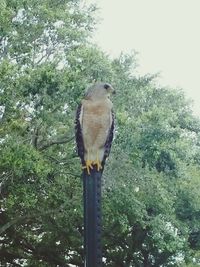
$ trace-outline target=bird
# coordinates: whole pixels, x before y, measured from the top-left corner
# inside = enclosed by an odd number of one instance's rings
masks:
[[[80,157],[83,169],[85,169],[90,176],[90,171],[95,168],[98,172],[103,170],[106,159],[109,155],[113,139],[114,131],[114,118],[113,105],[110,99],[110,95],[115,94],[115,89],[109,83],[97,82],[90,86],[87,90],[84,97],[79,105],[77,109],[75,123],[75,133],[78,156]]]

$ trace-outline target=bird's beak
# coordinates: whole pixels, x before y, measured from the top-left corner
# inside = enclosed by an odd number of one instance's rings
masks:
[[[116,91],[111,85],[110,90],[110,94],[116,94]]]

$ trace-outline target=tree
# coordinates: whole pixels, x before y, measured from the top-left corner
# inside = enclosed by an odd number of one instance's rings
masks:
[[[81,169],[79,160],[76,155],[73,130],[75,109],[81,98],[84,90],[94,79],[111,82],[116,88],[117,93],[114,103],[116,114],[116,136],[110,157],[104,173],[105,180],[103,188],[104,234],[103,252],[106,266],[118,267],[145,266],[180,266],[191,263],[193,258],[199,262],[199,197],[197,188],[199,184],[199,141],[200,121],[191,114],[190,106],[183,93],[169,88],[159,88],[156,84],[154,74],[136,78],[135,71],[137,64],[136,55],[122,55],[116,59],[112,60],[95,46],[87,41],[94,24],[92,19],[95,7],[84,7],[81,1],[26,0],[24,1],[2,1],[0,11],[1,32],[0,41],[0,76],[1,80],[0,95],[1,99],[0,110],[1,127],[0,132],[0,173],[1,177],[0,196],[1,206],[0,215],[1,229],[0,257],[2,266],[71,266],[83,266],[83,221]]]
[[[1,3],[1,63],[0,67],[1,83],[1,164],[1,211],[0,216],[1,226],[1,244],[0,255],[2,265],[15,266],[20,266],[24,264],[30,266],[67,266],[71,263],[78,265],[83,261],[82,240],[82,220],[80,172],[74,172],[78,163],[75,156],[73,137],[73,114],[75,103],[76,93],[74,89],[82,80],[76,80],[76,74],[66,64],[66,56],[77,47],[86,43],[86,39],[91,29],[91,15],[94,9],[93,7],[85,8],[80,1],[50,1],[5,1]],[[86,87],[83,82],[82,87]]]
[[[124,89],[119,92],[120,96],[116,99],[117,105],[118,128],[113,151],[111,155],[109,168],[106,174],[106,193],[109,209],[105,211],[104,217],[108,218],[105,233],[106,261],[108,266],[179,266],[185,260],[191,259],[191,230],[190,225],[177,214],[177,202],[182,208],[182,213],[186,214],[185,204],[180,193],[179,182],[183,180],[183,175],[189,178],[187,172],[194,168],[194,160],[198,152],[198,146],[199,120],[192,116],[189,104],[181,92],[164,88],[157,88],[151,77],[137,79],[124,72],[120,71],[120,88]],[[190,214],[195,212],[194,207],[190,205],[188,210]],[[196,197],[194,197],[195,206],[199,207]],[[195,170],[197,177],[199,168],[196,164]],[[195,191],[188,188],[192,196]],[[191,182],[194,187],[197,183],[196,178],[195,183]],[[194,239],[198,239],[197,235],[193,235]],[[188,204],[192,201],[187,198]],[[141,198],[140,192],[144,193]],[[183,190],[188,197],[188,193]]]

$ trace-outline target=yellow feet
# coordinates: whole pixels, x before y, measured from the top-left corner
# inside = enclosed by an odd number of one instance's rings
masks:
[[[97,171],[100,171],[102,168],[101,161],[100,163],[99,156],[98,152],[97,150],[96,159],[97,160],[93,161],[94,166],[95,165],[97,165]]]
[[[94,168],[93,167],[95,164],[97,167],[97,171],[100,171],[102,168],[101,161],[99,160],[99,156],[97,151],[96,160],[89,160],[87,159],[85,163],[85,166],[82,167],[82,169],[86,169],[88,174],[90,175],[90,170]],[[89,156],[89,151],[88,153],[88,158]]]
[[[93,165],[92,167],[93,161],[89,160],[86,160],[86,165],[81,168],[86,169],[87,169],[87,172],[90,176],[90,169],[93,169]]]
[[[101,162],[97,159],[97,160],[92,162],[94,163],[92,164],[97,165],[97,171],[100,171],[102,168]]]

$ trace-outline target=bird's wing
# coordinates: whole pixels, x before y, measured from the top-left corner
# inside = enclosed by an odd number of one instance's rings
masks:
[[[111,114],[111,122],[110,127],[107,138],[106,142],[104,146],[104,156],[102,161],[102,165],[104,166],[106,159],[109,155],[111,148],[112,143],[114,135],[114,131],[115,123],[114,113],[112,109]]]
[[[84,164],[84,147],[82,131],[82,120],[83,110],[83,106],[84,105],[80,104],[77,109],[75,123],[75,134],[77,149],[78,155],[81,159],[82,164]]]

